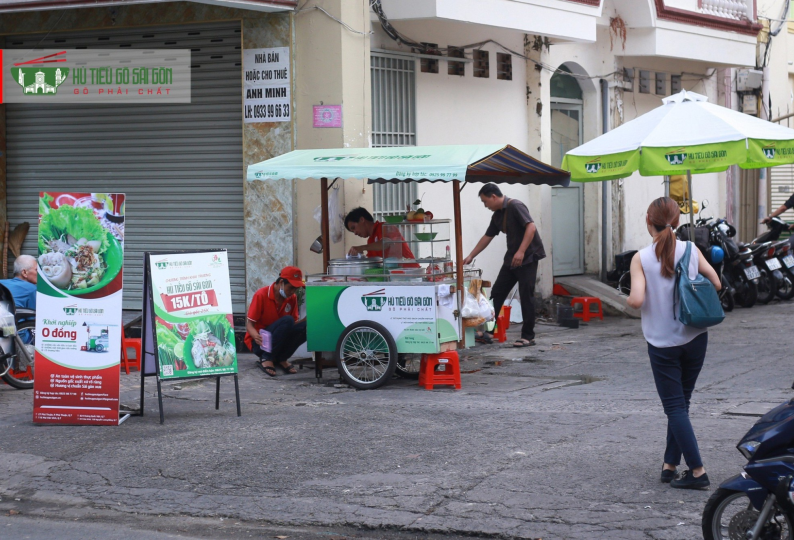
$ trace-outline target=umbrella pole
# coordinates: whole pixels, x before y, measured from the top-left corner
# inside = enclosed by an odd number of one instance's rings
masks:
[[[460,197],[460,180],[453,180],[453,202],[455,234],[456,280],[457,289],[456,294],[458,301],[458,309],[462,309],[464,296],[463,291],[464,283],[462,233],[462,223]],[[459,348],[465,348],[465,337],[461,334],[461,339],[458,343]],[[462,322],[458,318],[459,329],[463,330]]]
[[[328,195],[328,178],[321,178],[321,239],[323,263],[323,269],[322,273],[327,273],[330,256],[329,233]]]
[[[689,232],[690,240],[695,241],[695,203],[692,202],[692,171],[687,168],[686,174],[686,178],[687,188],[689,191]]]

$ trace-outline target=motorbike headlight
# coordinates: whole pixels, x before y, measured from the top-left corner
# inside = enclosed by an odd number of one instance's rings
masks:
[[[750,460],[753,456],[757,450],[761,443],[757,441],[748,441],[737,446],[737,448],[742,454],[746,459]]]

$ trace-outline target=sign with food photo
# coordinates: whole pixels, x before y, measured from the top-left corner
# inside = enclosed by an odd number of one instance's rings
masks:
[[[237,374],[237,361],[232,312],[232,305],[227,252],[223,250],[216,251],[151,255],[149,259],[149,273],[151,277],[151,292],[155,323],[154,334],[155,349],[159,367],[159,378],[167,379]]]
[[[122,294],[125,196],[120,194],[42,192],[39,199],[38,264],[35,355],[36,375],[34,385],[34,422],[42,423],[118,425],[119,421],[119,369],[122,333]]]

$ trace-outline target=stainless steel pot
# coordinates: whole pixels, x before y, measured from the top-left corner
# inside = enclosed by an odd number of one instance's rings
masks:
[[[329,261],[328,272],[329,275],[364,275],[364,271],[370,269],[383,268],[383,262],[381,257],[372,257],[370,258],[333,259]]]

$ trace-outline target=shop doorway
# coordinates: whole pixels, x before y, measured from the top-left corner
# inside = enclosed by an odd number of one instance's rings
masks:
[[[584,244],[583,240],[584,216],[583,185],[573,182],[569,187],[552,187],[552,248],[553,275],[558,276],[582,274],[584,270]],[[553,102],[551,106],[552,165],[559,167],[566,152],[580,145],[583,139],[582,124],[582,104]]]

